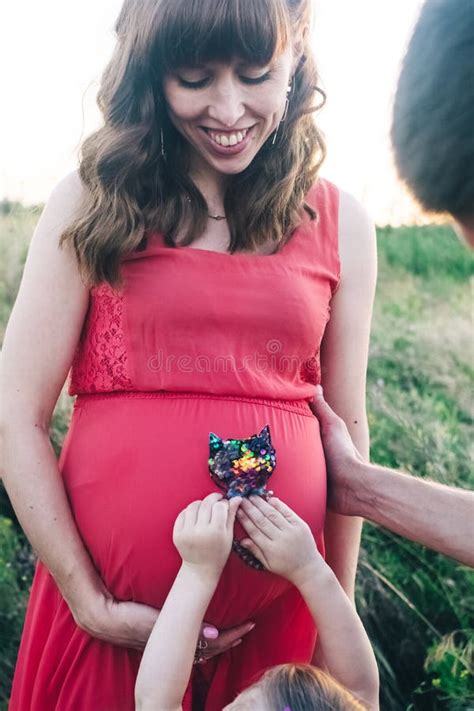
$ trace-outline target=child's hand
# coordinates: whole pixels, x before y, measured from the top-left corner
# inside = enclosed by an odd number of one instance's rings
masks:
[[[252,496],[248,499],[244,499],[237,514],[237,518],[246,531],[249,537],[241,541],[263,564],[268,571],[281,575],[297,585],[301,583],[305,574],[314,568],[315,563],[325,564],[319,553],[309,526],[291,509],[277,498],[271,498],[269,503],[259,497]]]
[[[223,499],[221,494],[213,493],[201,501],[195,501],[180,513],[175,522],[173,533],[173,541],[181,556],[184,563],[189,564],[213,575],[220,575],[230,553],[233,537],[233,531],[236,513],[242,499],[238,497],[233,498],[229,501]]]

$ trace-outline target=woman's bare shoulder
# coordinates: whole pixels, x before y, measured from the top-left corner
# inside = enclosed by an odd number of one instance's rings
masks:
[[[363,237],[373,236],[374,226],[373,220],[368,210],[359,199],[358,199],[351,193],[339,188],[339,219],[340,231],[346,233],[356,233]]]
[[[341,266],[346,272],[353,267],[359,274],[365,265],[366,269],[369,265],[373,265],[376,258],[376,234],[374,222],[368,210],[355,196],[343,189],[339,189],[339,247],[341,259]]]
[[[50,265],[48,271],[51,278],[58,278],[61,272],[74,282],[70,285],[78,284],[79,270],[74,249],[70,240],[59,244],[61,236],[64,232],[81,213],[85,191],[77,169],[63,176],[53,187],[34,230],[30,244],[27,260],[32,261],[38,266],[42,263]]]
[[[77,169],[67,174],[56,183],[51,192],[44,210],[51,218],[55,215],[63,220],[66,226],[74,217],[77,211],[82,203],[85,192],[84,186],[80,178],[79,172]]]
[[[52,190],[33,232],[30,243],[17,296],[7,325],[2,352],[2,367],[0,371],[0,395],[10,408],[17,407],[22,417],[39,418],[44,423],[48,422],[70,366],[83,324],[89,301],[89,290],[82,280],[74,249],[68,241],[63,249],[59,244],[60,237],[80,209],[83,194],[81,182],[76,171],[62,178]],[[35,358],[33,368],[31,359],[33,353]],[[8,373],[8,378],[1,376]]]

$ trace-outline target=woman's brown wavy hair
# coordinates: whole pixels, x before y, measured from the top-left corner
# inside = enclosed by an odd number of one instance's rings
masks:
[[[169,69],[198,62],[240,60],[265,65],[292,41],[301,59],[295,73],[287,119],[280,127],[276,144],[272,145],[273,133],[248,167],[241,173],[230,177],[224,203],[231,237],[230,252],[253,250],[273,239],[278,251],[301,220],[303,207],[314,220],[316,213],[305,201],[306,194],[315,181],[325,156],[325,144],[311,114],[318,108],[315,95],[325,96],[317,86],[318,76],[310,48],[310,33],[302,30],[310,26],[310,0],[125,0],[115,26],[117,43],[111,59],[103,74],[97,100],[105,124],[84,141],[81,147],[79,173],[84,189],[80,214],[62,235],[61,241],[72,240],[83,279],[91,287],[107,280],[114,287],[121,286],[120,261],[125,254],[145,246],[147,231],[162,231],[168,246],[175,246],[178,234],[185,234],[180,244],[189,245],[204,232],[207,221],[207,203],[188,175],[188,144],[168,119],[162,87],[164,73]],[[161,155],[160,131],[163,130],[166,158]]]
[[[361,703],[332,677],[318,669],[309,665],[285,664],[270,669],[256,685],[261,693],[268,708],[277,711],[283,711],[288,708],[292,711],[367,711],[367,707]]]

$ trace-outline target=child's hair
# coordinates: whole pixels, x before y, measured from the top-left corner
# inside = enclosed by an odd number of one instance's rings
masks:
[[[258,684],[260,690],[269,708],[276,711],[284,711],[288,709],[292,711],[367,711],[367,709],[333,678],[319,669],[309,665],[299,664],[285,664],[273,668],[266,672]]]

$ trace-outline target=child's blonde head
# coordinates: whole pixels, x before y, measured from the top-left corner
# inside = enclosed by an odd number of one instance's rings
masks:
[[[233,703],[226,707],[225,711],[243,711],[265,707],[265,711],[367,711],[365,707],[358,701],[343,687],[329,675],[316,668],[309,665],[286,664],[272,668],[266,672],[260,681],[241,694]]]

